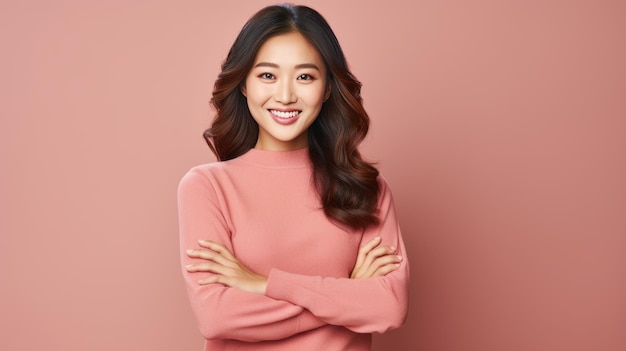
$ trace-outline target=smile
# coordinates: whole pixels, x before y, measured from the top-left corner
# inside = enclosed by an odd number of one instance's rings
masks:
[[[298,110],[288,111],[269,110],[271,114],[279,118],[286,119],[294,118],[302,112]]]

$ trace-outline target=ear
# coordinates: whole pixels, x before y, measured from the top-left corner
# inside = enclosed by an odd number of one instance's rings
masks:
[[[240,88],[240,90],[243,96],[246,97],[247,97],[247,93],[245,85],[242,85]]]

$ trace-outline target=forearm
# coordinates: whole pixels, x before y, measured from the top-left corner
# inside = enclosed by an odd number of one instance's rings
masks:
[[[190,286],[188,290],[191,305],[197,320],[199,328],[203,336],[208,339],[233,339],[250,342],[282,339],[302,332],[320,327],[326,324],[302,307],[285,301],[279,301],[263,295],[249,293],[244,291],[212,284],[208,286],[200,287]],[[191,284],[196,284],[192,280]]]
[[[340,325],[359,333],[382,332],[399,327],[405,321],[408,304],[408,265],[405,261],[399,269],[384,277],[361,279],[319,277],[294,274],[278,270],[272,270],[268,282],[267,296],[289,302],[305,308],[321,320],[329,324]]]

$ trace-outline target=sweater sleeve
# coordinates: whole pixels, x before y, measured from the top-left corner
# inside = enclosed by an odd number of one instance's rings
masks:
[[[403,258],[400,268],[383,277],[360,279],[338,278],[300,275],[274,269],[270,272],[266,295],[273,298],[289,302],[307,309],[320,319],[329,324],[342,326],[359,333],[381,332],[401,326],[406,318],[408,306],[408,288],[409,270],[406,252],[397,220],[391,193],[385,181],[380,176],[381,194],[379,201],[379,224],[365,230],[362,239],[362,244],[380,235],[383,244],[396,247]]]
[[[277,300],[264,295],[250,293],[218,284],[199,285],[198,280],[211,274],[209,273],[188,273],[184,267],[195,260],[186,256],[186,249],[198,247],[198,240],[203,239],[223,243],[232,253],[233,248],[227,223],[225,217],[220,209],[218,196],[207,175],[193,168],[182,179],[178,188],[178,199],[181,260],[183,274],[192,309],[195,315],[202,335],[208,339],[232,339],[251,342],[267,340],[279,340],[302,332],[320,327],[327,324],[302,307],[284,300]]]

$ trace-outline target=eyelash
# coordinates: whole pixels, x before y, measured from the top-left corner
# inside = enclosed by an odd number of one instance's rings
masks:
[[[298,78],[299,80],[304,77],[305,78],[301,80],[311,80],[314,78],[311,75],[307,74],[301,74]]]
[[[269,73],[263,73],[258,76],[262,79],[270,80],[275,79],[275,76],[273,74]],[[309,74],[302,74],[297,77],[297,80],[312,80],[315,78]]]
[[[259,77],[263,79],[271,79],[275,78],[273,74],[269,73],[262,73]]]

